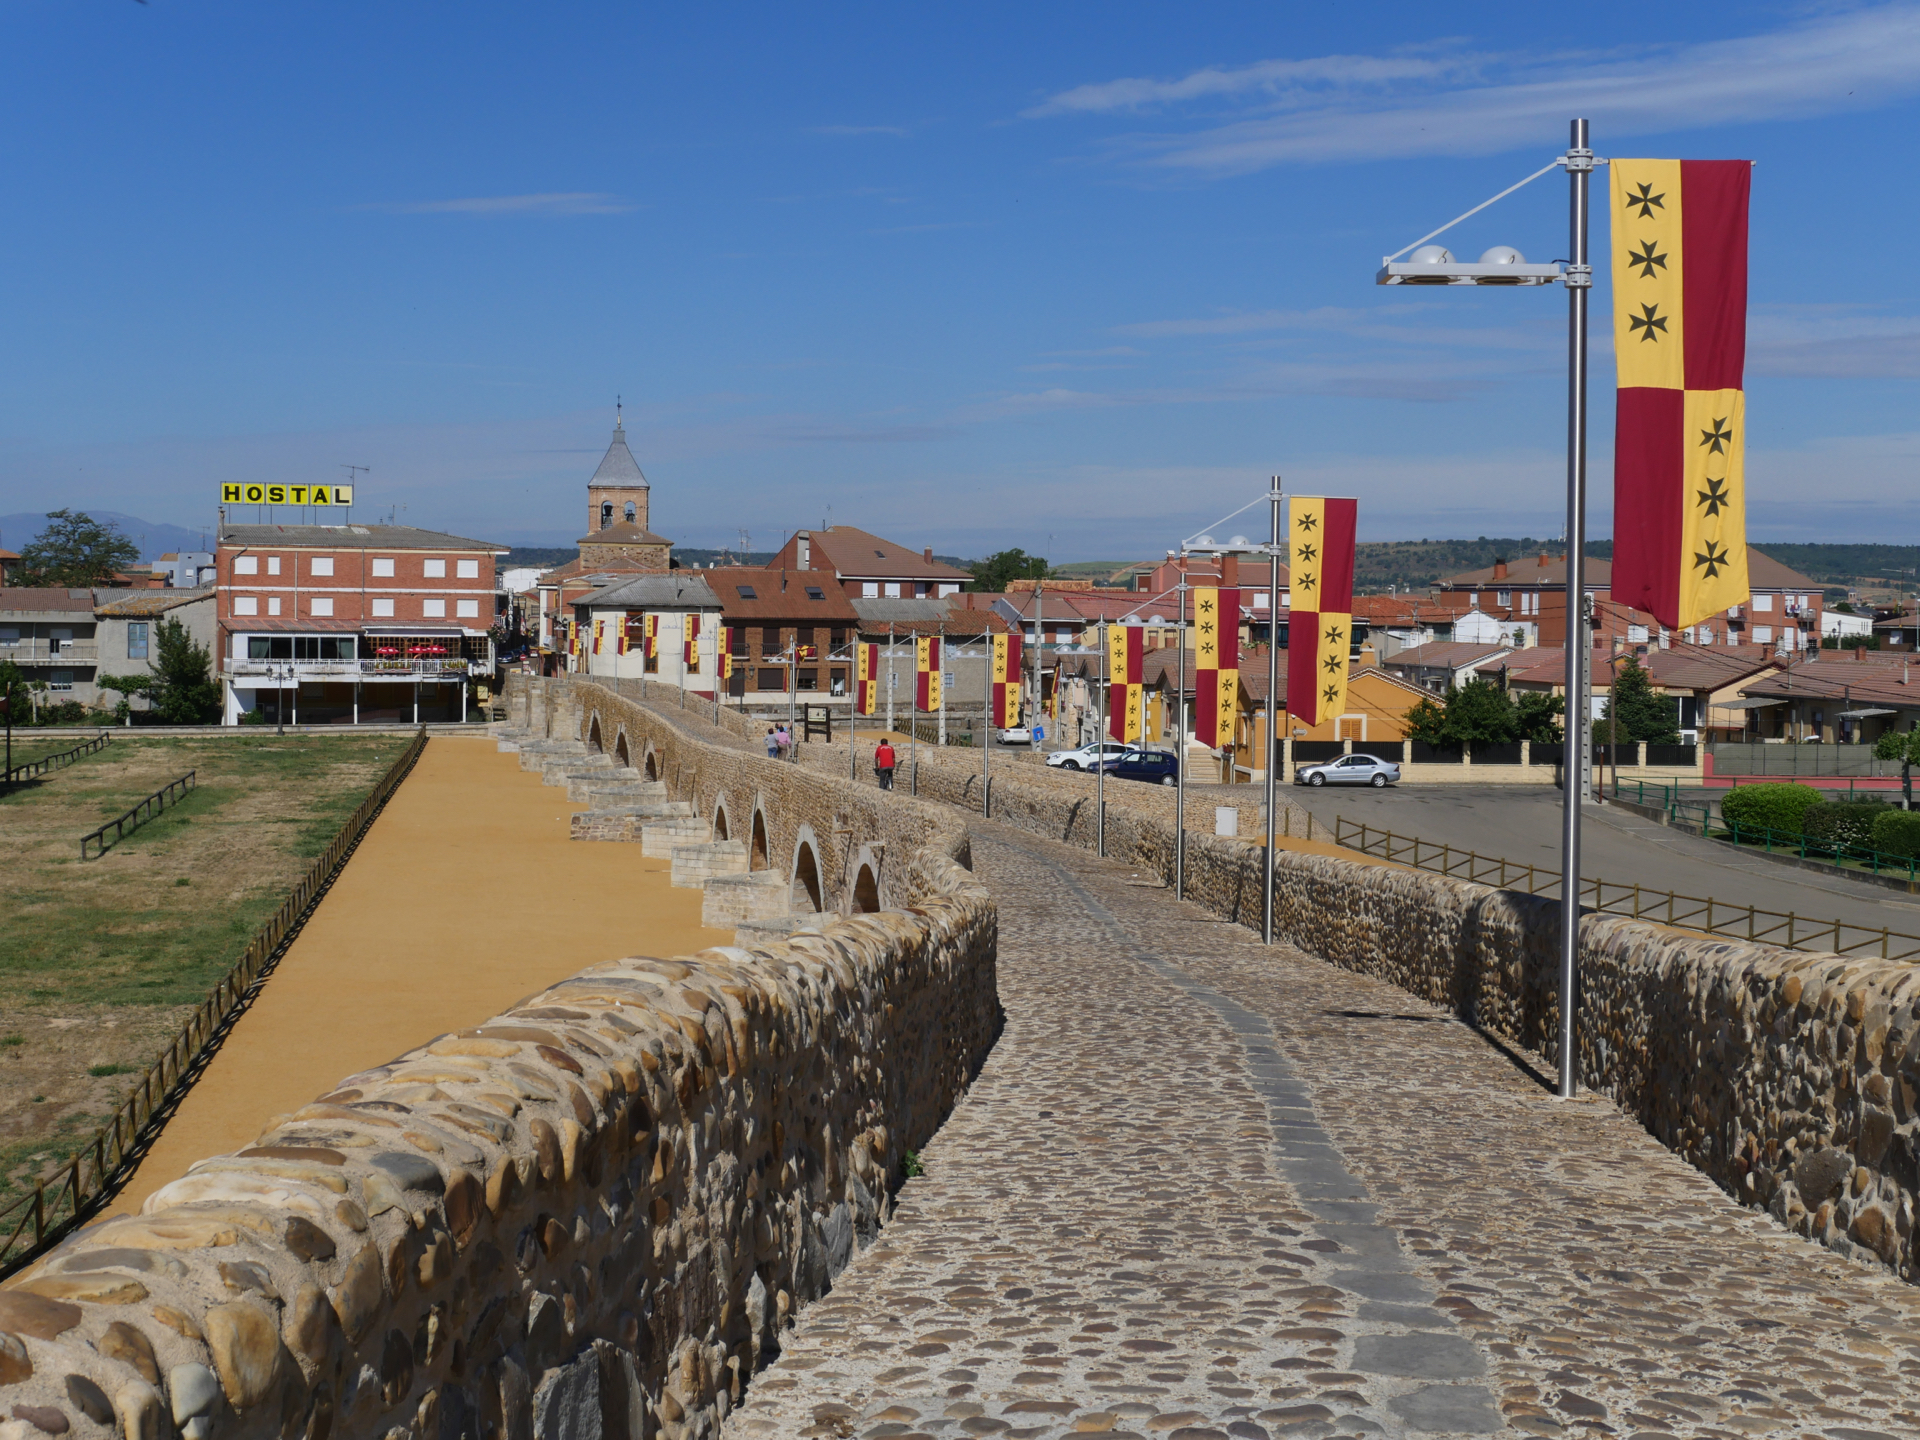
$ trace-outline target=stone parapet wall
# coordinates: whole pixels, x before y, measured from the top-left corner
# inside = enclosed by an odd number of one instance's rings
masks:
[[[929,805],[887,817],[885,849],[895,909],[820,922],[791,940],[595,966],[492,1019],[349,1078],[233,1155],[210,1157],[149,1197],[140,1214],[111,1218],[74,1235],[0,1290],[0,1400],[9,1439],[70,1434],[81,1440],[530,1440],[712,1436],[799,1306],[818,1296],[887,1217],[906,1152],[923,1146],[971,1081],[1000,1027],[992,901],[964,868],[965,829]],[[769,763],[649,733],[686,772],[685,787],[751,788],[859,822],[832,781],[801,771],[768,784],[740,769]],[[592,697],[514,694],[508,705],[563,727],[616,716]]]
[[[1578,1055],[1583,1084],[1607,1095],[1667,1145],[1743,1203],[1764,1208],[1801,1235],[1916,1279],[1914,1213],[1920,1186],[1920,971],[1908,965],[1702,937],[1620,917],[1588,915],[1581,921]],[[1557,1054],[1559,903],[1421,872],[1297,853],[1278,856],[1276,928],[1299,947],[1341,966],[1383,978],[1551,1061]]]

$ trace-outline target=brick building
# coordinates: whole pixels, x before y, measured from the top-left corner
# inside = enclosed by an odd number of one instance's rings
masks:
[[[831,574],[773,568],[729,567],[700,572],[719,600],[734,671],[726,693],[747,699],[785,695],[790,687],[802,694],[843,697],[849,694],[853,645],[862,622],[850,599]]]
[[[609,445],[588,485],[588,532],[577,540],[578,556],[540,575],[531,588],[532,611],[527,625],[538,645],[549,653],[569,651],[576,606],[592,594],[633,575],[663,573],[672,569],[672,542],[650,531],[650,485],[628,445],[619,409]]]
[[[850,598],[938,598],[959,593],[973,578],[970,573],[934,559],[930,546],[919,552],[851,526],[832,526],[824,529],[797,531],[771,561],[772,568],[808,571],[829,577]]]
[[[353,525],[223,525],[216,550],[217,663],[225,687],[227,724],[257,710],[274,719],[284,703],[288,722],[345,723],[464,718],[471,679],[490,677],[494,657],[489,634],[499,606],[494,563],[506,550],[492,543],[405,526]]]

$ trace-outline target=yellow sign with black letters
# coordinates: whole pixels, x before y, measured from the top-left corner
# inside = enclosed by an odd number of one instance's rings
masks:
[[[352,506],[354,488],[351,484],[341,485],[267,484],[223,483],[221,487],[221,503],[311,506]]]

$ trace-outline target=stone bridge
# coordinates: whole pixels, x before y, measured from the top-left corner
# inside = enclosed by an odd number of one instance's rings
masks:
[[[575,835],[654,848],[711,898],[742,878],[779,904],[737,915],[740,945],[670,961],[634,959],[581,975],[489,1022],[347,1081],[238,1156],[212,1158],[139,1215],[81,1235],[0,1294],[0,1440],[51,1435],[329,1440],[647,1440],[647,1436],[1220,1436],[1545,1435],[1912,1437],[1919,1434],[1920,1319],[1913,1256],[1920,987],[1910,969],[1710,940],[1620,919],[1583,921],[1582,1063],[1598,1089],[1569,1104],[1552,1098],[1554,910],[1523,897],[1300,849],[1277,856],[1281,945],[1257,943],[1258,855],[1250,845],[1189,837],[1190,902],[1167,892],[1172,840],[1156,796],[1107,814],[1110,859],[1090,854],[1083,792],[1042,773],[996,780],[994,822],[967,815],[961,762],[932,758],[919,799],[847,780],[844,746],[818,766],[769,763],[743,734],[600,686],[560,683],[510,691],[521,762],[586,805]]]

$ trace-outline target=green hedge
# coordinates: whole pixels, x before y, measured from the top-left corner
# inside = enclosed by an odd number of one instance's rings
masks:
[[[1809,807],[1823,804],[1821,794],[1813,787],[1791,783],[1768,783],[1734,788],[1720,804],[1721,815],[1728,824],[1757,831],[1763,828],[1796,835],[1802,832],[1804,816]]]
[[[1910,858],[1920,857],[1920,813],[1890,808],[1875,820],[1872,832],[1873,848],[1894,855]]]
[[[1836,844],[1866,849],[1875,848],[1873,838],[1875,823],[1879,816],[1894,808],[1885,801],[1853,801],[1812,806],[1803,813],[1803,830],[1807,836]]]

